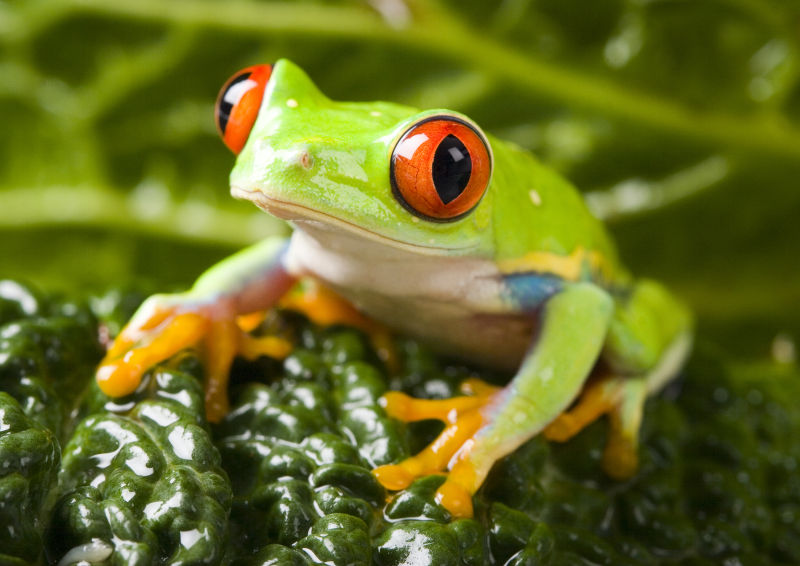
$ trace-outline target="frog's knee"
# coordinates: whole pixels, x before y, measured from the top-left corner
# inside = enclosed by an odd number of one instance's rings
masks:
[[[663,286],[656,281],[644,279],[638,282],[627,297],[617,300],[604,349],[604,358],[615,372],[627,374],[642,374],[656,366],[664,353],[677,337],[687,332],[691,327],[691,315],[689,309]]]

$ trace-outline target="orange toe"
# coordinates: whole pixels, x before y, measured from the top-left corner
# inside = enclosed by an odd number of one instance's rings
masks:
[[[436,501],[442,504],[456,518],[472,516],[472,486],[475,474],[470,472],[472,464],[464,461],[463,456],[468,452],[478,430],[488,422],[480,409],[492,402],[499,388],[476,380],[469,380],[462,385],[462,391],[467,391],[475,394],[439,400],[416,399],[399,392],[387,392],[382,399],[382,404],[389,415],[405,422],[436,419],[446,423],[445,428],[432,443],[419,453],[396,464],[376,468],[373,472],[380,483],[389,490],[406,489],[417,477],[437,473],[445,473],[449,477],[436,493]],[[454,466],[450,472],[446,472],[449,466]]]
[[[474,515],[472,500],[472,494],[466,489],[455,482],[451,481],[447,481],[436,491],[435,500],[449,511],[454,519],[463,518],[470,518]]]
[[[407,469],[400,465],[385,465],[374,469],[372,473],[385,488],[394,491],[398,491],[406,488],[412,483],[415,478],[414,474],[410,473]]]

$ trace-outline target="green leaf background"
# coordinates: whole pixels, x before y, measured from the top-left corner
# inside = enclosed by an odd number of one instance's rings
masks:
[[[739,357],[770,357],[779,336],[787,360],[787,345],[800,336],[800,4],[789,0],[399,0],[341,1],[171,0],[0,0],[0,275],[27,278],[46,288],[70,291],[143,281],[161,290],[187,284],[208,265],[239,247],[287,228],[227,194],[227,173],[234,160],[213,131],[213,102],[222,83],[238,68],[287,56],[302,66],[329,97],[348,100],[384,99],[425,107],[449,107],[468,114],[489,131],[526,146],[578,185],[615,234],[625,260],[635,273],[661,278],[690,302],[699,316],[701,333]]]

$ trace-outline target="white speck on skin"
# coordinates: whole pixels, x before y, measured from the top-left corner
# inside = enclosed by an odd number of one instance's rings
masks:
[[[294,99],[291,98],[286,101],[286,105],[291,108],[297,108],[299,105],[298,101]]]
[[[539,206],[542,204],[542,200],[540,195],[535,189],[531,189],[529,192],[529,197],[531,201],[535,206]]]
[[[372,111],[371,110],[370,115],[374,117],[378,117],[382,116],[382,113],[378,111]]]

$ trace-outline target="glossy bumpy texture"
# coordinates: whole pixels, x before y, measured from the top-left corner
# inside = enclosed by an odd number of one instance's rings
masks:
[[[89,374],[100,354],[95,337],[122,325],[143,296],[116,292],[92,300],[93,308],[44,296],[18,283],[0,281],[0,525],[0,562],[11,565],[96,563],[113,565],[182,563],[254,566],[263,564],[397,566],[403,564],[470,565],[499,564],[656,565],[729,563],[779,565],[800,563],[800,527],[795,514],[800,496],[796,470],[800,457],[800,414],[794,401],[800,394],[796,368],[733,367],[702,351],[687,368],[685,380],[665,397],[650,399],[642,431],[640,471],[633,480],[619,484],[603,474],[600,446],[609,432],[606,423],[598,421],[565,445],[535,437],[499,463],[475,498],[476,518],[455,520],[434,498],[445,477],[425,476],[390,497],[369,470],[373,466],[398,461],[422,448],[439,430],[431,421],[405,425],[386,416],[379,403],[388,388],[431,401],[454,395],[469,376],[501,383],[504,377],[443,360],[412,339],[393,342],[401,371],[387,376],[366,335],[349,328],[322,328],[291,312],[272,313],[256,330],[256,336],[280,334],[296,347],[282,363],[264,356],[254,363],[237,362],[233,370],[233,409],[210,436],[205,430],[198,358],[187,354],[153,370],[138,393],[118,400],[103,396]]]

